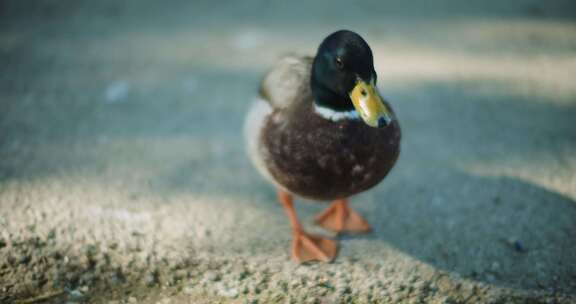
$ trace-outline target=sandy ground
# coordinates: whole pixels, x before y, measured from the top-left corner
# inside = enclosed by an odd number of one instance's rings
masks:
[[[0,1],[0,303],[73,302],[126,303],[576,303],[576,6],[573,1],[427,1],[389,3],[340,1],[314,2],[239,1],[215,6],[213,1]],[[356,30],[368,40],[374,51],[381,92],[391,101],[400,119],[404,135],[401,158],[391,175],[377,188],[353,198],[354,206],[374,225],[372,235],[340,237],[340,254],[332,264],[295,265],[288,260],[290,229],[272,189],[254,170],[245,155],[241,131],[245,112],[256,93],[259,78],[278,57],[289,52],[311,54],[325,35],[341,27]],[[325,234],[310,221],[324,204],[297,204],[299,214],[309,230]]]

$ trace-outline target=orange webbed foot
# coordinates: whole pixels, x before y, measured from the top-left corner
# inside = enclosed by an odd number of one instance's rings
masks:
[[[316,261],[329,262],[333,260],[336,255],[337,249],[337,243],[333,240],[314,235],[305,234],[307,233],[301,231],[293,233],[292,250],[292,259],[298,263],[302,263],[312,261]]]
[[[305,233],[298,220],[294,209],[291,195],[283,191],[279,190],[278,193],[278,198],[285,210],[292,227],[293,237],[291,253],[293,260],[299,263],[311,261],[316,261],[329,262],[333,260],[337,251],[337,246],[336,241]]]
[[[340,199],[334,201],[329,207],[316,216],[315,222],[326,229],[338,233],[365,233],[370,232],[371,228],[367,221],[356,212],[348,207],[346,199]]]

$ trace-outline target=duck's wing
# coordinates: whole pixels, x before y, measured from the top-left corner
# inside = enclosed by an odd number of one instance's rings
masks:
[[[271,105],[272,108],[279,109],[289,108],[295,102],[302,100],[302,96],[310,94],[310,76],[313,58],[308,56],[298,56],[290,55],[282,58],[270,69],[263,79],[260,86],[260,97]]]

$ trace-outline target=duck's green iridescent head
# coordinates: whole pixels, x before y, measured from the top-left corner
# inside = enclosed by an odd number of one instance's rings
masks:
[[[392,119],[391,113],[383,102],[376,89],[377,76],[373,64],[373,57],[371,49],[363,38],[354,32],[346,30],[340,30],[326,37],[319,47],[313,63],[311,82],[311,88],[317,105],[337,111],[343,111],[356,110],[366,124],[372,127],[384,127],[391,123]]]

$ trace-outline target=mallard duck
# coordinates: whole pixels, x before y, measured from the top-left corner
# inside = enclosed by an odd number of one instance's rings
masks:
[[[270,69],[261,82],[258,99],[252,106],[246,118],[245,133],[249,155],[258,171],[276,187],[278,199],[283,206],[290,222],[293,236],[291,255],[296,262],[319,261],[332,261],[336,254],[338,246],[334,240],[309,234],[301,226],[294,210],[292,197],[297,196],[319,201],[331,201],[331,205],[315,218],[316,223],[329,230],[339,233],[360,233],[369,231],[370,227],[366,220],[348,206],[348,198],[378,184],[389,172],[398,158],[401,133],[397,118],[389,104],[380,96],[376,87],[377,76],[374,69],[372,52],[368,44],[360,35],[348,30],[341,30],[328,35],[320,45],[315,57],[288,56],[282,59]]]

